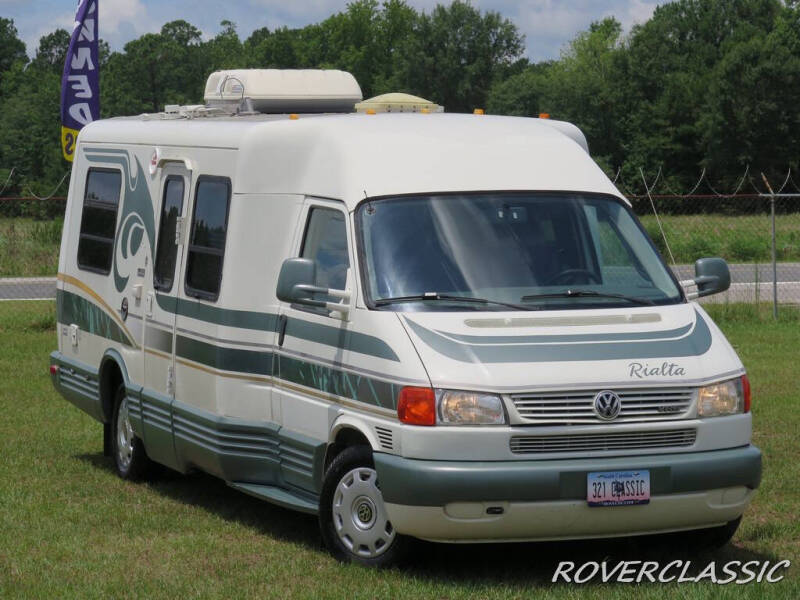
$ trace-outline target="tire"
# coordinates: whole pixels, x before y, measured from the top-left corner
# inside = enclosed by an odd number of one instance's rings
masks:
[[[388,520],[375,470],[371,449],[366,446],[351,446],[342,451],[331,463],[325,474],[320,500],[319,521],[322,538],[329,551],[339,560],[374,567],[387,567],[399,563],[407,552],[411,540],[396,532]]]
[[[142,440],[135,436],[130,423],[127,410],[127,398],[124,385],[120,385],[115,395],[111,425],[111,453],[117,474],[123,479],[134,481],[147,478],[153,470],[153,462],[147,457]]]

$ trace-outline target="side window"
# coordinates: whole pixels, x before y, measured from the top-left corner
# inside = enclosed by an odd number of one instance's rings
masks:
[[[218,298],[221,283],[231,190],[230,179],[204,176],[199,178],[197,183],[186,267],[186,293],[192,296],[214,301]]]
[[[110,271],[113,255],[116,223],[121,187],[121,173],[115,170],[103,169],[90,169],[87,176],[78,248],[77,259],[79,268],[107,275]]]
[[[181,215],[184,195],[184,178],[174,175],[167,178],[164,188],[156,254],[154,269],[154,287],[158,290],[168,292],[172,289],[178,248],[175,242],[177,218]]]
[[[309,214],[301,254],[301,258],[311,258],[316,264],[316,285],[330,289],[343,290],[346,284],[346,278],[349,261],[347,245],[346,227],[343,213],[337,210],[325,208],[312,208]]]

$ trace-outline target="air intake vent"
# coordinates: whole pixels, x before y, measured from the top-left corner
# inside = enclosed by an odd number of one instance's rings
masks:
[[[515,436],[510,439],[510,448],[513,453],[521,454],[610,451],[608,450],[632,450],[662,448],[686,447],[693,445],[696,439],[696,429],[691,429],[665,430],[641,432],[622,432],[544,436]]]
[[[391,430],[384,427],[380,427],[376,426],[375,428],[381,447],[386,450],[393,450],[393,435]]]

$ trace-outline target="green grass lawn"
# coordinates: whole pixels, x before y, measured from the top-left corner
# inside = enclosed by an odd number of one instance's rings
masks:
[[[36,221],[25,218],[0,218],[0,277],[21,277],[52,276],[56,274],[63,221],[59,219],[50,221]]]
[[[239,493],[212,477],[167,475],[149,484],[126,483],[115,476],[109,459],[103,458],[101,427],[53,392],[48,373],[48,355],[55,345],[53,303],[0,303],[0,517],[0,598],[175,597],[366,598],[576,598],[800,598],[800,580],[795,563],[784,582],[772,585],[650,584],[551,585],[550,580],[558,560],[659,560],[690,559],[703,567],[711,560],[800,560],[800,462],[797,457],[800,413],[797,373],[800,324],[797,313],[784,312],[784,321],[775,323],[753,308],[711,307],[748,369],[754,392],[755,441],[765,453],[763,483],[732,545],[714,554],[697,553],[675,542],[668,544],[653,538],[585,542],[464,546],[420,544],[410,564],[400,569],[377,571],[337,563],[322,547],[315,518],[269,505]]]
[[[716,214],[696,215],[673,215],[663,214],[661,218],[663,228],[676,262],[680,264],[689,264],[700,258],[708,256],[720,256],[731,262],[771,262],[771,221],[768,215],[729,216]],[[778,261],[787,262],[800,261],[800,213],[777,214],[776,221],[776,254]],[[648,232],[667,260],[669,256],[654,216],[647,214],[639,216]]]

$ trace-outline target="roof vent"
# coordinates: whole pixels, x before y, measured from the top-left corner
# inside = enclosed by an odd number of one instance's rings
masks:
[[[444,107],[425,99],[405,93],[388,93],[368,99],[355,105],[356,112],[363,113],[370,111],[377,113],[382,112],[421,112],[436,113],[444,111]]]
[[[223,107],[236,109],[245,105],[247,110],[263,113],[318,113],[353,112],[355,104],[362,99],[361,89],[352,74],[337,70],[303,70],[253,69],[249,70],[227,70],[214,72],[209,77],[206,84],[204,98],[208,107]]]

